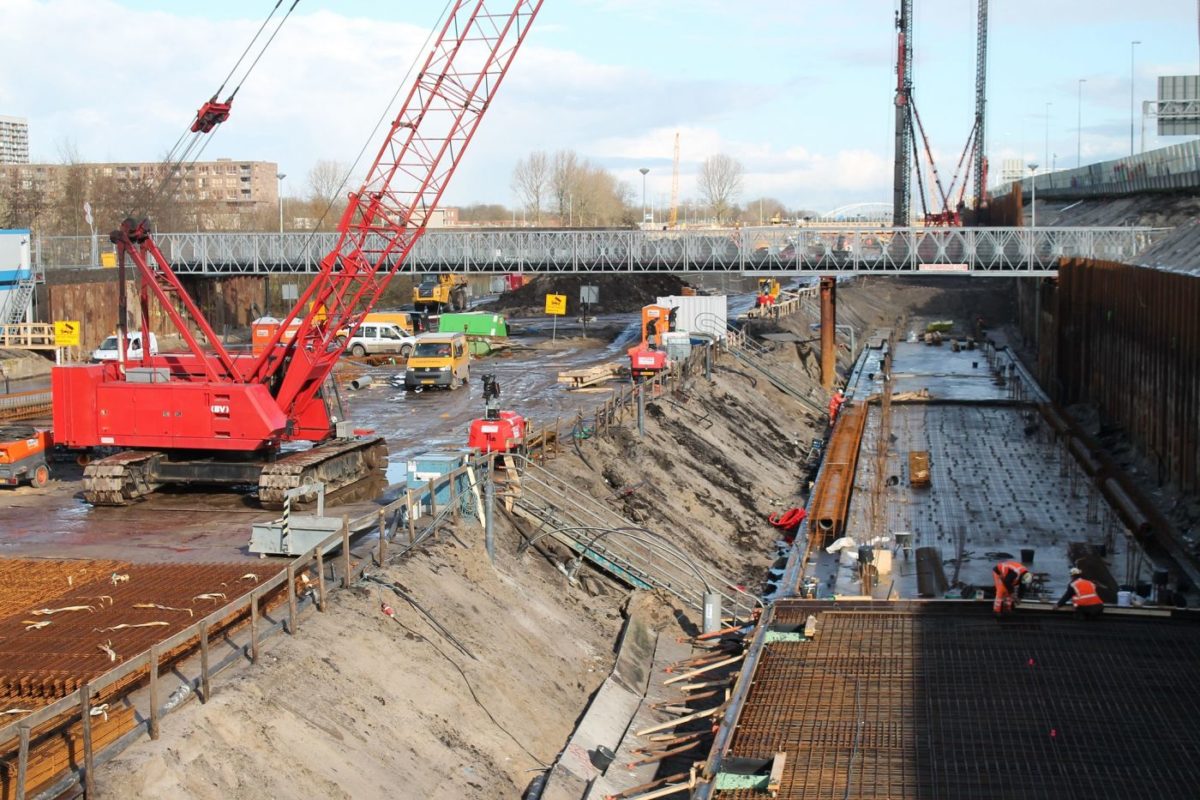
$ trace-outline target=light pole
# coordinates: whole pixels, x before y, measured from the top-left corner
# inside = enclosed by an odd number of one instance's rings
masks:
[[[1081,111],[1082,85],[1088,81],[1085,79],[1078,79],[1077,110],[1077,168],[1081,167]]]
[[[1039,164],[1036,162],[1032,162],[1027,165],[1031,172],[1031,228],[1036,228],[1036,174]]]
[[[1135,46],[1140,45],[1140,41],[1136,40],[1131,42],[1131,46],[1130,50],[1131,56],[1130,61],[1131,65],[1130,74],[1130,156],[1134,156],[1134,94],[1135,90],[1134,61]]]
[[[279,232],[283,234],[283,204],[282,181],[287,175],[283,173],[277,173],[278,188],[277,192],[278,196],[279,212]]]
[[[646,221],[646,177],[650,169],[643,167],[638,169],[643,178],[643,214],[642,218],[643,228]]]
[[[1050,163],[1050,154],[1048,142],[1049,137],[1050,117],[1050,109],[1053,103],[1049,101],[1045,103],[1044,128],[1044,155],[1043,164]]]

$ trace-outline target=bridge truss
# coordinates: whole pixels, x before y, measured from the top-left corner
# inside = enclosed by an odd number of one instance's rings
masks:
[[[1086,258],[1128,262],[1169,231],[1155,228],[1003,228],[776,227],[677,231],[517,229],[431,230],[418,242],[401,271],[417,273],[650,273],[683,272],[850,274],[910,274],[926,272],[957,272],[988,275],[1053,275],[1061,258]],[[321,259],[336,242],[336,234],[164,233],[155,238],[177,274],[208,275],[317,273]],[[38,241],[34,256],[46,269],[90,267],[90,237],[48,237]]]

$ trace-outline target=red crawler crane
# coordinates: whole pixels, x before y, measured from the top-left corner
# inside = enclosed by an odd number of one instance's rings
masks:
[[[150,236],[147,222],[128,219],[112,235],[121,267],[131,260],[139,273],[141,329],[148,333],[151,295],[186,343],[187,353],[144,355],[139,361],[60,367],[53,371],[55,441],[73,448],[114,448],[122,451],[89,464],[84,475],[84,496],[94,504],[125,505],[167,483],[257,484],[263,505],[281,506],[286,490],[318,480],[331,490],[358,480],[387,458],[382,438],[357,435],[345,421],[328,380],[342,351],[337,331],[356,327],[378,299],[421,235],[541,6],[543,0],[460,0],[454,3],[361,188],[352,194],[340,222],[338,244],[322,261],[320,272],[258,356],[227,351]],[[311,449],[283,453],[285,442],[313,442]],[[281,335],[298,319],[294,337],[284,343]]]

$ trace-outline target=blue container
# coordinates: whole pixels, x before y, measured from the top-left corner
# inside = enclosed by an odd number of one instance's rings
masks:
[[[414,456],[408,460],[406,478],[408,487],[419,493],[417,496],[422,507],[429,507],[429,493],[423,490],[430,480],[446,475],[466,463],[468,454],[460,451],[434,451]],[[434,495],[439,510],[451,502],[450,481],[438,483]],[[461,475],[455,481],[456,494],[461,498],[470,488],[466,475]]]

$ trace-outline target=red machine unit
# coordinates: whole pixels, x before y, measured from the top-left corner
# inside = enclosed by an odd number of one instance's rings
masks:
[[[257,484],[263,505],[280,506],[288,489],[321,481],[329,491],[358,480],[387,460],[384,440],[358,437],[345,420],[330,377],[345,344],[337,335],[346,328],[353,334],[418,241],[541,6],[542,0],[457,0],[447,9],[444,23],[361,187],[351,195],[338,226],[338,244],[321,260],[320,271],[286,317],[256,346],[257,354],[230,353],[201,312],[150,235],[149,221],[127,219],[109,237],[117,248],[120,284],[124,285],[126,263],[131,260],[140,279],[140,327],[147,341],[152,296],[186,344],[187,352],[104,364],[56,367],[53,376],[55,441],[71,448],[109,448],[126,450],[88,464],[83,481],[84,496],[93,504],[124,505],[167,483]],[[228,111],[209,103],[198,116],[200,130]],[[126,311],[123,300],[119,313],[119,341],[125,343]],[[312,449],[280,452],[289,442],[312,442]]]
[[[526,426],[524,417],[515,412],[499,410],[498,405],[500,387],[494,375],[482,375],[485,409],[485,417],[473,420],[469,430],[468,447],[484,454],[511,452],[523,446],[525,440]]]
[[[665,369],[668,363],[666,352],[662,348],[662,334],[674,330],[675,309],[652,304],[642,308],[641,331],[642,336],[640,344],[627,351],[630,361],[631,373],[635,381],[650,377]]]
[[[524,417],[512,411],[499,411],[496,419],[485,418],[473,420],[470,427],[468,447],[483,454],[511,452],[523,446],[526,429]]]
[[[635,381],[651,377],[667,368],[667,356],[665,351],[652,348],[645,344],[631,348],[627,351],[630,358],[631,373]]]

